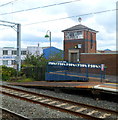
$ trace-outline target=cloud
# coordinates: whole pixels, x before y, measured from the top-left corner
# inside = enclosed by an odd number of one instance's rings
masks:
[[[7,40],[9,41],[5,40],[6,41],[2,40],[4,41],[1,40],[0,42],[0,46],[5,47],[15,47],[16,49],[17,45],[16,41],[11,41]]]
[[[78,18],[79,16],[67,19],[53,21],[51,22],[42,22],[40,21],[45,21],[67,17],[72,16],[80,15],[88,13],[93,13],[99,11],[105,10],[112,9],[116,7],[116,0],[80,0],[80,1],[58,6],[49,7],[41,9],[25,12],[14,14],[0,16],[0,19],[10,21],[21,23],[22,27],[21,31],[22,41],[22,47],[28,47],[26,46],[36,45],[40,42],[40,46],[49,46],[49,41],[46,39],[44,37],[48,29],[49,30],[50,30],[52,34],[52,45],[55,47],[63,49],[63,34],[61,31],[65,29],[73,26],[78,24]],[[99,14],[90,14],[92,15],[81,16],[82,18],[82,24],[87,26],[98,31],[97,36],[98,49],[103,49],[109,47],[107,48],[115,49],[116,39],[116,15],[115,11],[110,11],[112,12],[108,12]],[[46,0],[38,1],[40,0],[35,0],[35,3],[33,0],[23,1],[18,0],[18,1],[14,3],[4,7],[0,7],[0,13],[10,12],[18,10],[31,8],[35,7],[42,6],[50,5],[56,3],[60,3],[60,2],[60,1],[51,0]],[[16,33],[13,29],[1,30],[4,28],[0,26],[0,38],[1,47],[8,46],[15,46],[16,42]],[[5,0],[0,3],[5,3],[11,1],[9,0]],[[26,26],[25,24],[29,24],[30,23],[39,23]],[[62,2],[64,2],[68,0],[62,0],[61,2]]]

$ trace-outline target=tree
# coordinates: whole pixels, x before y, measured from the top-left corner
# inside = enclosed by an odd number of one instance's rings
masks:
[[[23,66],[27,66],[28,68],[28,66],[35,67],[41,67],[46,65],[48,61],[49,60],[47,60],[43,57],[43,53],[41,56],[37,55],[27,54],[23,64]]]
[[[35,80],[45,80],[45,75],[46,65],[48,61],[49,60],[46,60],[42,54],[41,56],[37,55],[27,54],[22,66],[22,72],[27,76],[25,77],[32,78]]]
[[[22,70],[23,72],[26,76],[27,77],[33,78],[35,80],[45,80],[46,64],[47,66],[48,61],[58,61],[62,60],[62,54],[61,52],[59,53],[53,54],[50,59],[46,59],[43,54],[41,56],[37,55],[27,54],[23,64],[22,66],[23,68]]]

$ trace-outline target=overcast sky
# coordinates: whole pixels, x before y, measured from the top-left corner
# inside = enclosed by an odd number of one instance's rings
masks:
[[[80,16],[82,19],[81,25],[82,24],[95,30],[99,31],[97,34],[97,49],[100,50],[108,49],[115,50],[116,48],[116,9],[116,4],[117,0],[0,0],[0,20],[10,21],[11,22],[20,23],[22,27],[21,32],[22,39],[21,46],[22,48],[26,48],[28,46],[36,45],[39,43],[41,47],[49,46],[49,40],[45,38],[44,37],[48,29],[49,30],[50,30],[52,34],[52,46],[62,49],[63,49],[63,40],[64,36],[62,30],[66,29],[75,25],[79,24],[78,19]],[[0,25],[0,47],[15,47],[16,49],[16,32],[14,29]],[[18,11],[20,10],[25,10],[22,12],[11,13],[11,12]],[[40,7],[40,8],[32,10],[28,10],[28,9],[33,8],[38,8],[36,7]],[[106,12],[102,12],[100,11],[105,11],[110,10]],[[70,3],[65,3],[65,2],[69,2]],[[65,4],[60,4],[60,3],[64,3]],[[6,13],[10,13],[11,14],[6,14]],[[5,4],[8,3],[10,4]],[[60,19],[63,18],[65,19]]]

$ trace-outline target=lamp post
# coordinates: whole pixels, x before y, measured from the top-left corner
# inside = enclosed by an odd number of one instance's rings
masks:
[[[51,31],[49,30],[47,30],[45,37],[45,38],[49,38],[50,44],[50,56],[51,54]],[[48,36],[48,34],[49,34],[49,35]]]

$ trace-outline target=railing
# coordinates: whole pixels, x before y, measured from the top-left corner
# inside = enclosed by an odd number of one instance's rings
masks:
[[[77,63],[61,62],[49,62],[47,66],[46,74],[45,79],[49,81],[66,81],[70,80],[74,81],[72,80],[81,81],[88,81],[90,77],[100,78],[102,82],[103,79],[105,79],[105,75],[106,69],[103,64],[91,64]]]

